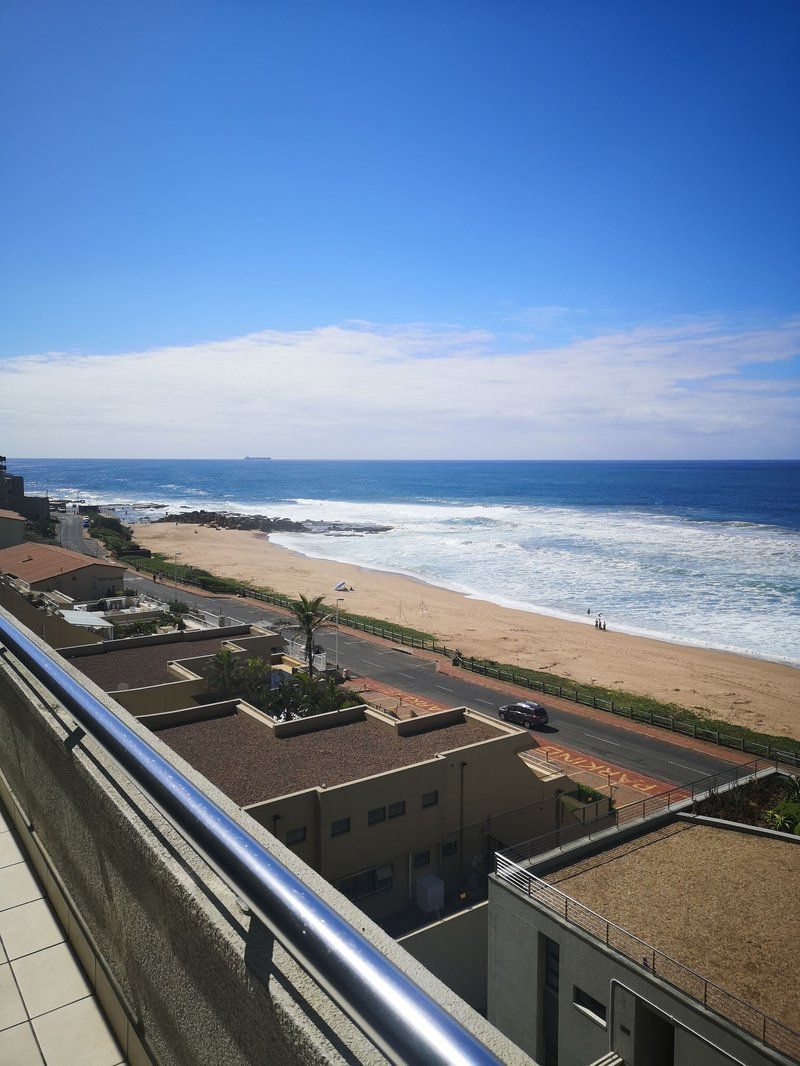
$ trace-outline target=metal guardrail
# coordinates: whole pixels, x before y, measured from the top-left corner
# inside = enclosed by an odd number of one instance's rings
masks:
[[[500,1066],[497,1057],[443,1009],[354,928],[198,788],[79,683],[46,652],[0,612],[0,641],[63,705],[77,722],[114,760],[305,969],[393,1063],[445,1066]]]
[[[717,1014],[730,1021],[768,1046],[794,1059],[800,1059],[800,1034],[709,980],[696,971],[672,958],[650,944],[600,915],[504,856],[499,852],[496,856],[497,875],[523,893],[625,958],[641,966]]]
[[[755,760],[705,777],[685,785],[680,785],[660,793],[616,807],[607,815],[601,816],[598,820],[601,824],[597,832],[606,832],[614,829],[621,830],[631,823],[661,813],[725,786],[742,783],[754,779],[766,769],[779,769],[773,760]],[[560,849],[579,840],[588,841],[595,834],[586,832],[586,823],[566,826],[504,849],[498,853],[513,863],[521,863],[552,850]]]

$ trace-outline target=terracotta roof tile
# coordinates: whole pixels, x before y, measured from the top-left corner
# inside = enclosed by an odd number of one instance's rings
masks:
[[[8,573],[30,584],[89,566],[99,565],[125,571],[124,566],[109,561],[88,556],[55,546],[27,542],[0,550],[0,573]]]

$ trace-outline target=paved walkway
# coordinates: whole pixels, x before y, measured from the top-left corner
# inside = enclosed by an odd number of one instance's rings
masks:
[[[66,934],[51,907],[5,811],[0,806],[0,1062],[6,1066],[117,1066],[127,1062],[107,1023],[92,988],[66,938]]]

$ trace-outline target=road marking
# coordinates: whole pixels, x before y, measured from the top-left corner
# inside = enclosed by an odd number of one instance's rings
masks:
[[[371,665],[379,667],[381,665],[380,664],[373,661],[368,660],[364,660],[364,662],[370,665]]]
[[[445,686],[439,685],[434,686],[445,691],[452,692],[454,691]]]
[[[476,698],[472,701],[474,702],[478,702],[484,704],[488,706],[494,706],[494,704],[488,701]]]
[[[697,772],[695,768],[686,764],[669,760],[665,760],[669,765],[673,765],[681,767],[689,770],[693,772]]]
[[[402,676],[408,678],[416,680],[416,675],[408,673],[398,671],[398,676]]]
[[[615,746],[622,746],[622,744],[618,742],[610,741],[587,732],[585,732],[584,735],[603,743],[609,744]]]

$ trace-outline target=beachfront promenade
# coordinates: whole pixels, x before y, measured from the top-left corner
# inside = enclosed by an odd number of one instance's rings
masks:
[[[649,734],[648,730],[585,713],[549,696],[544,702],[551,711],[549,727],[534,733],[542,743],[554,743],[658,781],[674,784],[683,784],[727,768],[732,760],[680,743],[674,743]],[[513,700],[507,685],[488,685],[463,676],[438,673],[431,658],[407,653],[386,642],[362,637],[343,628],[339,635],[339,658],[341,666],[349,668],[354,675],[367,677],[422,698],[450,706],[469,705],[483,713],[496,716],[500,706]],[[240,599],[211,597],[180,589],[179,598],[202,609],[247,622],[267,620],[277,628],[290,624],[287,614],[271,607],[257,606]],[[125,583],[166,600],[174,596],[174,585],[155,582],[130,570]],[[321,633],[320,640],[332,661],[336,635],[332,630]]]

